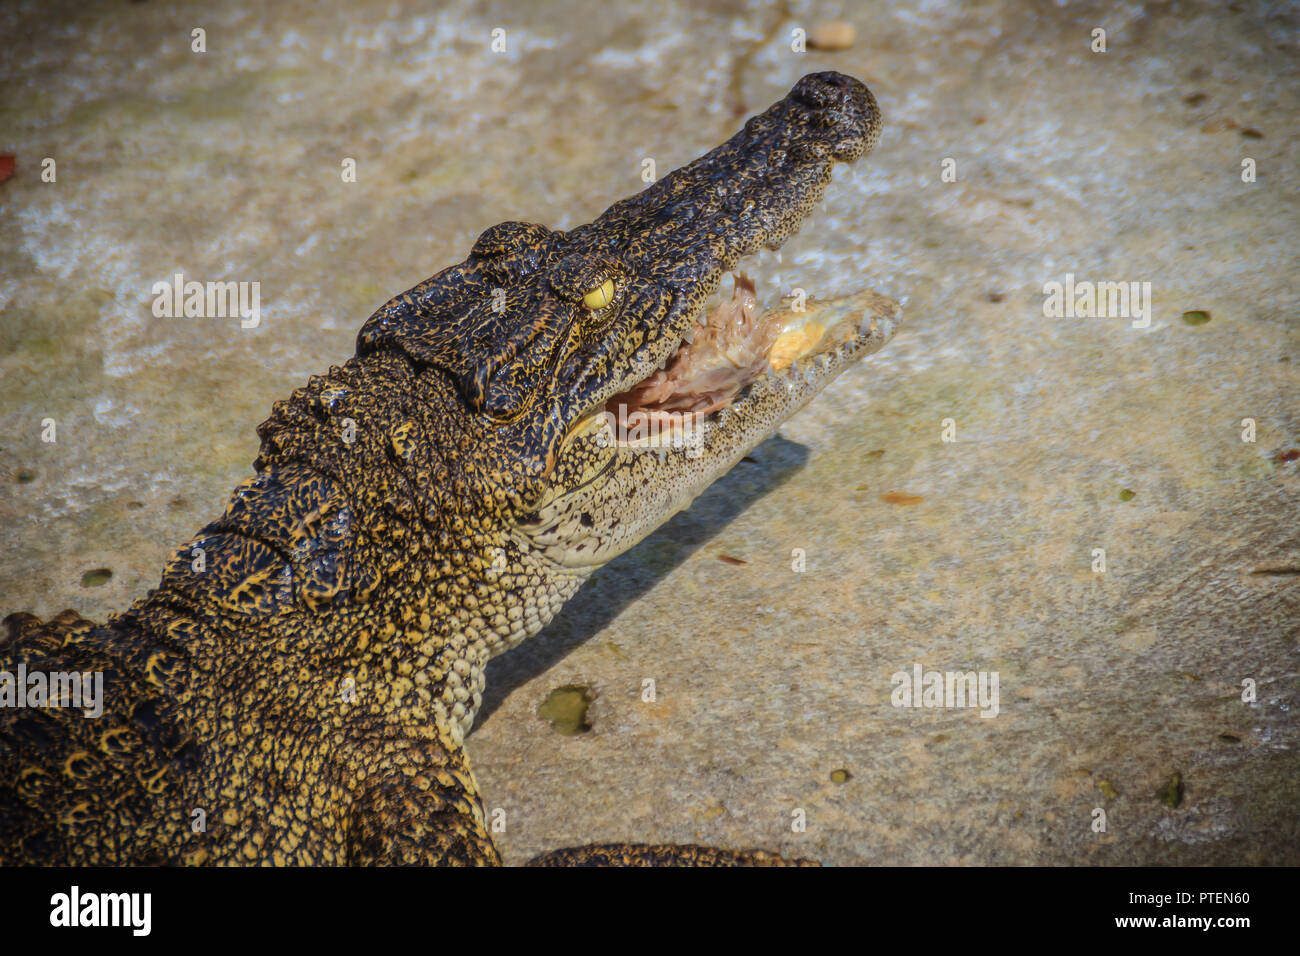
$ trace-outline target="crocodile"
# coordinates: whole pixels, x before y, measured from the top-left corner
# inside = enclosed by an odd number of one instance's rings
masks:
[[[730,301],[705,307],[744,257],[783,245],[822,198],[836,164],[853,162],[875,146],[881,124],[877,103],[865,84],[836,72],[809,74],[721,145],[568,232],[513,220],[488,227],[464,259],[385,303],[360,328],[354,356],[273,405],[250,476],[236,487],[223,514],[171,555],[158,587],[101,626],[67,610],[44,623],[28,613],[10,614],[0,643],[0,705],[0,727],[0,864],[159,864],[499,864],[463,743],[482,701],[486,661],[540,631],[594,569],[630,548],[703,491],[844,370],[888,341],[899,319],[897,303],[870,292],[805,308],[758,309],[752,281],[739,274]],[[793,862],[766,851],[627,843],[559,849],[534,860],[538,864],[764,864]],[[102,677],[98,717],[72,707],[78,685],[56,675]]]

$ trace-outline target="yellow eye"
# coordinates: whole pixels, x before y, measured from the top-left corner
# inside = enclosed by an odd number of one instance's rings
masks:
[[[604,308],[613,300],[615,288],[613,279],[606,279],[601,285],[585,294],[582,299],[582,306],[588,310],[594,311]]]

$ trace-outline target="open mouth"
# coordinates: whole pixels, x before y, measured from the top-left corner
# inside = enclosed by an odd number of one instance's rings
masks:
[[[869,292],[834,300],[786,298],[777,308],[761,309],[753,281],[742,272],[735,275],[731,299],[702,314],[661,367],[630,388],[609,398],[602,409],[606,420],[617,423],[616,442],[637,445],[636,436],[665,434],[698,428],[724,410],[744,400],[750,385],[771,376],[790,377],[800,364],[829,363],[836,355],[876,332],[876,320],[883,297]]]

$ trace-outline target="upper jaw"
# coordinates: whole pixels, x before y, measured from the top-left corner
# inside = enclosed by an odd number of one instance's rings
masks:
[[[609,398],[651,375],[674,353],[699,322],[706,299],[716,291],[723,273],[736,269],[743,258],[763,248],[777,249],[798,230],[808,212],[822,197],[836,162],[852,162],[875,146],[880,114],[870,91],[856,79],[830,72],[805,75],[783,99],[745,123],[744,128],[723,144],[633,196],[614,204],[594,222],[569,232],[565,246],[597,257],[615,249],[626,283],[622,316],[615,317],[605,339],[566,377],[585,407],[568,407],[580,418],[592,414]]]
[[[820,200],[830,179],[831,160],[792,195],[790,208],[782,214],[777,228],[768,228],[769,222],[753,217],[717,216],[710,232],[721,240],[703,244],[699,252],[682,254],[687,238],[667,248],[665,261],[624,261],[630,287],[623,296],[625,314],[614,320],[605,356],[592,356],[586,371],[596,371],[601,359],[616,354],[623,373],[604,376],[604,385],[588,400],[585,412],[596,410],[607,398],[625,390],[658,370],[680,347],[705,319],[707,301],[718,290],[723,276],[740,268],[745,259],[762,249],[777,249],[798,231],[809,210]],[[623,344],[636,341],[635,349]]]

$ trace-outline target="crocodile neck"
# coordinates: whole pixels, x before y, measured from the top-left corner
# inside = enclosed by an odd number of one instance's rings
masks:
[[[309,723],[360,709],[375,723],[424,724],[449,730],[448,746],[460,746],[481,704],[486,661],[539,631],[579,586],[586,573],[542,566],[544,558],[516,547],[498,517],[510,495],[479,496],[465,457],[479,437],[455,390],[439,373],[419,369],[399,354],[375,354],[332,369],[277,405],[259,432],[263,441],[254,476],[236,487],[225,513],[174,554],[159,588],[114,621],[113,626],[145,630],[155,673],[187,672],[175,689],[190,707],[199,703],[215,726],[225,723],[227,690],[242,688],[240,712],[271,724],[290,706],[302,706]],[[194,686],[192,666],[199,659],[218,667],[209,677],[220,692]]]

